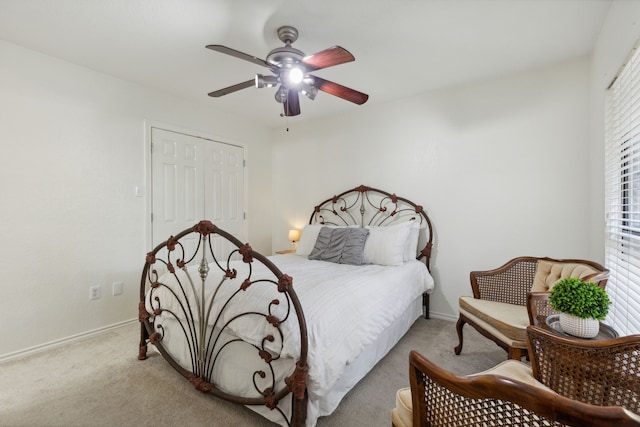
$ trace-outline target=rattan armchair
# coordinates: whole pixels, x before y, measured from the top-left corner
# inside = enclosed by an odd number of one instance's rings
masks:
[[[559,313],[551,306],[549,295],[550,297],[550,292],[529,292],[527,295],[527,309],[529,317],[529,321],[530,325],[539,325],[544,322],[548,316]]]
[[[593,405],[604,406],[620,406],[640,415],[640,335],[633,335],[607,340],[588,340],[564,337],[536,326],[529,326],[527,330],[532,371],[535,378],[558,394]]]
[[[392,412],[392,425],[396,427],[421,426],[454,426],[458,427],[497,426],[528,426],[532,425],[545,426],[640,426],[640,417],[620,407],[605,407],[595,406],[573,400],[555,393],[533,379],[529,366],[519,361],[508,360],[493,368],[480,374],[465,376],[457,376],[443,369],[413,350],[409,357],[410,366],[411,400],[411,413],[403,415],[397,406]]]
[[[587,260],[571,259],[561,260],[549,258],[527,257],[519,257],[511,260],[499,268],[486,271],[471,271],[470,279],[473,296],[462,296],[459,300],[459,318],[456,325],[459,343],[455,348],[455,354],[461,354],[463,343],[463,326],[468,323],[484,336],[492,340],[506,351],[510,359],[520,359],[527,354],[526,327],[535,321],[530,319],[530,310],[527,306],[529,294],[534,293],[536,305],[533,309],[536,313],[549,314],[551,309],[545,296],[559,280],[569,277],[573,277],[596,282],[601,288],[606,286],[608,271],[600,264]]]

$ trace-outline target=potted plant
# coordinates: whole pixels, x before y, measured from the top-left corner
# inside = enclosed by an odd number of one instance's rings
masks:
[[[584,338],[593,338],[599,333],[599,321],[606,317],[611,302],[605,291],[593,282],[585,282],[577,278],[564,278],[556,283],[551,292],[550,297],[551,306],[560,313],[559,318],[561,328],[568,334]]]

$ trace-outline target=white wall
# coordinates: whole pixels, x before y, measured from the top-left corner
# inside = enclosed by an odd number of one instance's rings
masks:
[[[604,227],[605,223],[604,194],[604,110],[606,90],[618,72],[633,47],[640,37],[640,2],[634,1],[617,1],[612,3],[591,56],[590,95],[590,121],[591,177],[592,198],[591,221],[591,231],[592,247],[599,250],[593,253],[594,257],[604,258]]]
[[[274,131],[275,146],[272,154],[268,131],[225,113],[177,99],[0,41],[0,140],[5,149],[0,164],[2,282],[0,286],[0,320],[3,326],[0,356],[137,317],[138,281],[146,246],[145,199],[133,197],[133,186],[145,185],[144,120],[164,123],[245,144],[248,148],[249,242],[262,253],[289,247],[285,230],[306,224],[314,204],[342,190],[364,184],[397,193],[424,205],[434,222],[436,243],[432,264],[438,287],[431,303],[434,316],[456,317],[458,296],[469,292],[468,271],[495,267],[511,257],[525,254],[603,259],[603,92],[640,34],[640,2],[613,2],[591,59],[581,59],[489,82],[427,93],[381,106],[354,107],[354,113]],[[88,289],[91,284],[103,285],[103,299],[89,302]],[[125,295],[110,297],[112,281],[125,282]]]
[[[147,199],[134,197],[134,186],[145,186],[145,120],[158,122],[243,144],[247,147],[249,212],[248,237],[254,248],[262,252],[271,250],[271,164],[260,159],[271,159],[271,143],[268,130],[259,126],[246,126],[244,119],[169,96],[0,41],[0,140],[4,151],[0,161],[0,192],[2,200],[0,258],[2,274],[0,281],[0,322],[2,329],[0,356],[100,328],[137,317],[138,283],[147,247],[145,210]],[[102,285],[102,299],[89,301],[89,286]],[[123,281],[125,290],[122,296],[111,296],[111,282]]]
[[[589,64],[586,57],[554,66],[484,83],[426,93],[385,105],[354,107],[354,113],[296,126],[288,132],[276,132],[273,153],[273,177],[275,206],[283,217],[274,216],[274,249],[287,248],[286,229],[306,224],[315,204],[341,191],[363,184],[395,193],[423,205],[432,219],[435,231],[435,252],[431,263],[437,286],[430,302],[433,316],[457,318],[458,296],[470,293],[469,274],[470,270],[495,268],[513,257],[527,255],[567,258],[588,258],[592,252],[590,246],[590,181],[588,140]]]

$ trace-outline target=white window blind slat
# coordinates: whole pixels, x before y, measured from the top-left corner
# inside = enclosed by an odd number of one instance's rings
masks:
[[[640,333],[640,51],[636,46],[614,82],[608,90],[605,108],[605,205],[606,213],[605,236],[605,266],[611,271],[606,290],[612,301],[612,305],[607,320],[621,335]]]

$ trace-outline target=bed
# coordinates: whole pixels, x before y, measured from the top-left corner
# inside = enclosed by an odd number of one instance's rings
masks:
[[[422,206],[388,192],[362,185],[336,195],[315,206],[294,253],[264,256],[206,220],[169,238],[147,254],[141,277],[139,312],[141,327],[139,359],[146,360],[148,342],[198,390],[250,408],[276,424],[288,426],[315,425],[319,417],[331,414],[346,394],[399,341],[419,316],[429,317],[429,294],[433,291],[434,281],[429,272],[433,238],[431,222]]]

